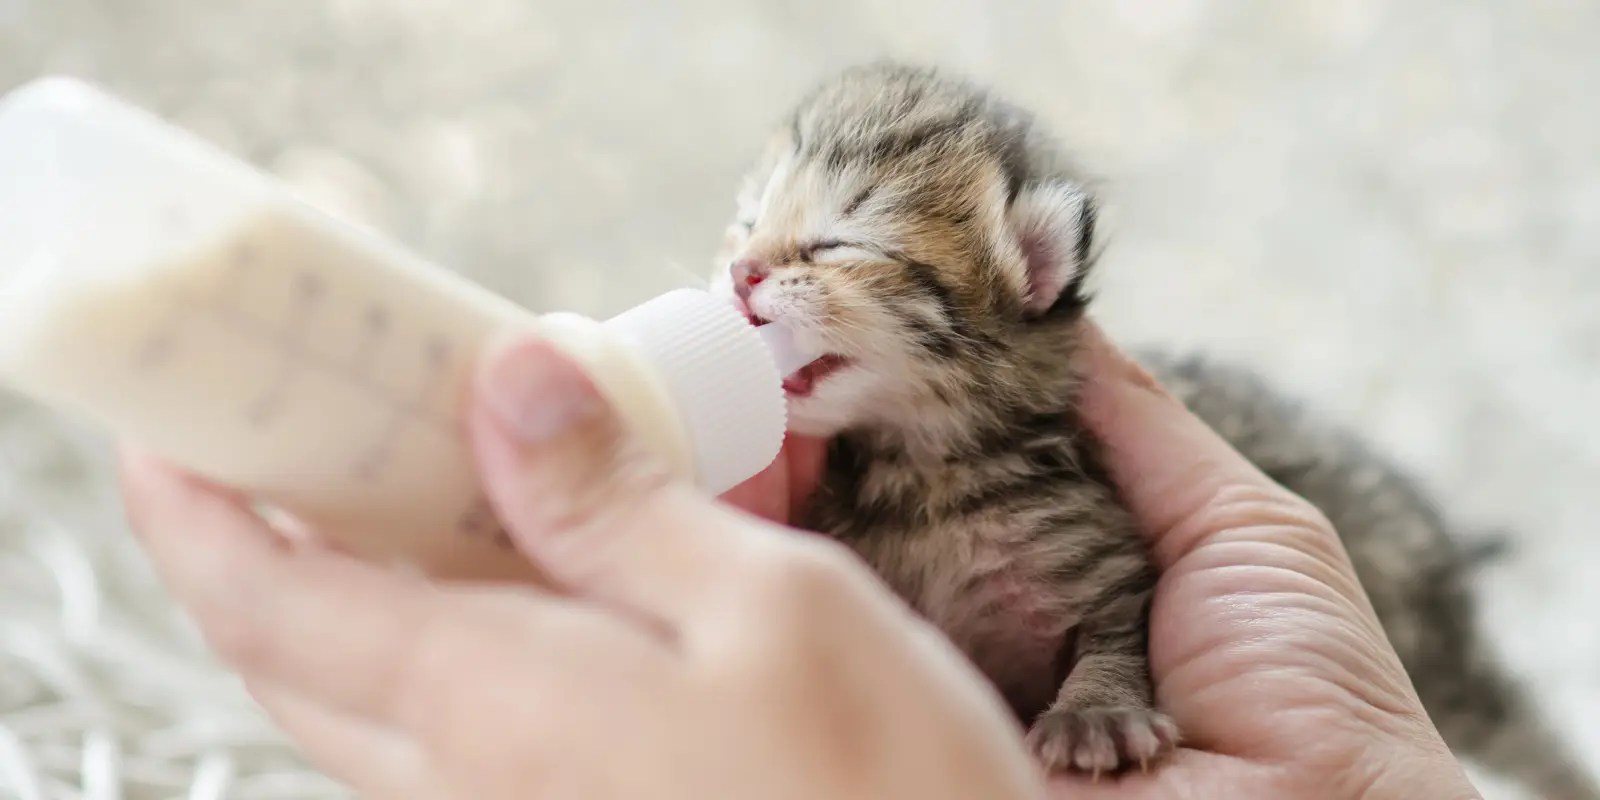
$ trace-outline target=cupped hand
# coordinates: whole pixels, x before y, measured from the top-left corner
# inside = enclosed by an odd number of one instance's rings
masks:
[[[1310,504],[1270,481],[1159,386],[1153,378],[1092,329],[1088,338],[1083,413],[1105,446],[1111,476],[1152,540],[1153,551],[1162,573],[1152,608],[1150,654],[1160,705],[1175,718],[1184,736],[1183,747],[1158,770],[1097,783],[1062,777],[1054,788],[1059,798],[1118,800],[1141,798],[1472,798],[1478,796],[1425,714],[1393,649],[1389,645],[1334,529]]]
[[[372,798],[502,798],[1033,798],[1044,788],[997,696],[937,633],[918,620],[842,548],[818,537],[801,535],[717,503],[672,480],[623,433],[587,379],[553,349],[523,341],[488,358],[470,416],[470,433],[488,493],[520,550],[554,580],[558,591],[444,584],[395,573],[313,545],[290,545],[250,512],[243,500],[136,455],[125,463],[125,493],[131,519],[165,580],[264,707],[319,766]],[[786,519],[821,459],[803,443],[789,448],[780,464],[730,498],[771,519]]]
[[[826,440],[790,434],[785,441],[778,457],[768,468],[721,496],[723,501],[769,521],[781,524],[794,524],[805,502],[820,480],[827,447]]]

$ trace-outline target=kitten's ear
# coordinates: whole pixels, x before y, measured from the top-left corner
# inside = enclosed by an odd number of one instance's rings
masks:
[[[1009,210],[1008,221],[1024,258],[1025,278],[1024,314],[1030,319],[1058,309],[1084,304],[1083,285],[1088,271],[1095,232],[1097,206],[1084,186],[1064,181],[1026,185],[1018,193]]]

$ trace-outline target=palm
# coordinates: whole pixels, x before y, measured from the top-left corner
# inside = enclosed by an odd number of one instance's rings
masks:
[[[1410,710],[1417,708],[1410,685],[1351,574],[1347,558],[1323,522],[1287,513],[1282,506],[1256,498],[1243,519],[1228,503],[1213,503],[1155,537],[1155,555],[1163,570],[1151,614],[1151,662],[1161,706],[1175,718],[1184,734],[1183,747],[1159,768],[1114,780],[1064,776],[1056,781],[1059,797],[1131,800],[1135,798],[1308,797],[1360,793],[1357,784],[1342,793],[1327,784],[1334,763],[1362,763],[1361,753],[1370,748],[1390,749],[1429,724]],[[800,504],[819,480],[827,443],[792,436],[772,466],[722,497],[732,505],[775,522],[792,523]]]
[[[1166,798],[1359,796],[1374,789],[1377,776],[1348,769],[1347,765],[1385,761],[1385,752],[1413,752],[1428,722],[1418,714],[1410,685],[1364,601],[1330,535],[1298,521],[1275,526],[1255,526],[1196,536],[1182,552],[1157,552],[1166,567],[1152,608],[1151,659],[1161,705],[1175,717],[1184,733],[1184,745],[1168,762],[1151,773],[1095,782],[1073,777],[1059,779],[1055,787],[1060,798]]]

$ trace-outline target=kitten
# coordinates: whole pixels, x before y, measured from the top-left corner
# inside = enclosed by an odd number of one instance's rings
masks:
[[[1100,772],[1150,764],[1174,748],[1179,731],[1155,706],[1146,650],[1148,608],[1156,577],[1143,536],[1115,494],[1075,406],[1078,377],[1071,366],[1088,300],[1085,283],[1094,255],[1096,208],[1087,180],[1024,112],[974,86],[921,69],[874,64],[848,71],[808,96],[773,138],[739,196],[737,217],[725,237],[712,283],[755,319],[782,319],[806,342],[830,354],[787,381],[793,431],[832,438],[823,483],[800,526],[832,535],[852,548],[919,612],[946,632],[993,682],[1029,728],[1029,742],[1048,769]],[[1191,362],[1155,362],[1176,392],[1274,477],[1321,506],[1340,528],[1389,631],[1424,688],[1422,696],[1458,747],[1492,739],[1489,708],[1532,725],[1527,704],[1477,645],[1463,585],[1466,560],[1430,507],[1402,477],[1345,439],[1316,430],[1243,376]],[[1521,757],[1555,764],[1555,749]]]

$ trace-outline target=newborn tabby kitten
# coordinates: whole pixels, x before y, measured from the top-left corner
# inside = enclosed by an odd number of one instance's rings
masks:
[[[832,535],[851,547],[920,613],[944,630],[995,684],[1029,728],[1029,743],[1049,768],[1101,772],[1148,764],[1173,748],[1179,732],[1154,706],[1146,649],[1148,609],[1156,576],[1141,535],[1104,474],[1096,447],[1077,416],[1073,355],[1088,299],[1083,287],[1093,256],[1096,206],[1083,178],[1022,111],[968,84],[917,69],[879,65],[850,70],[807,97],[773,139],[744,187],[712,281],[755,319],[782,319],[805,341],[830,354],[786,382],[794,431],[833,438],[823,483],[800,526]],[[1477,644],[1463,583],[1467,563],[1437,516],[1403,478],[1350,443],[1316,430],[1244,377],[1198,363],[1155,364],[1177,393],[1276,479],[1319,504],[1340,528],[1387,629],[1452,744],[1483,754],[1494,750],[1496,721],[1538,728],[1528,705]],[[1540,774],[1576,776],[1549,735],[1515,756]]]
[[[917,71],[883,67],[852,71],[809,98],[773,143],[741,199],[739,218],[727,241],[729,271],[718,279],[758,318],[781,319],[828,356],[789,381],[791,425],[796,432],[834,437],[822,486],[801,526],[831,534],[854,549],[910,604],[953,639],[1032,725],[1031,744],[1049,766],[1099,772],[1150,762],[1173,748],[1178,731],[1155,707],[1146,651],[1147,613],[1156,576],[1143,537],[1104,476],[1094,444],[1077,422],[1071,354],[1086,304],[1084,288],[1096,211],[1084,184],[1020,113],[973,89]]]

